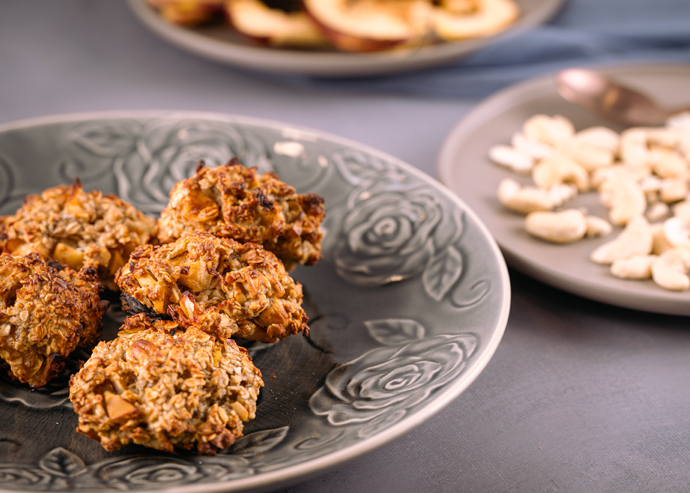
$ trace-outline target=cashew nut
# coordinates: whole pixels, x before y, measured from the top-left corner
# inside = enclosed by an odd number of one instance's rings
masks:
[[[522,132],[528,138],[532,138],[554,147],[555,147],[573,137],[575,133],[574,127],[571,121],[560,115],[556,115],[552,117],[542,114],[538,114],[529,118],[523,125]]]
[[[666,121],[666,127],[679,131],[680,134],[677,149],[686,159],[690,161],[690,112],[688,111],[674,115]]]
[[[647,143],[647,139],[648,129],[641,127],[633,127],[622,132],[620,138],[620,147],[619,151],[621,159],[625,164],[637,166],[646,166],[649,150]]]
[[[522,173],[530,171],[534,165],[534,158],[527,154],[513,147],[505,145],[497,145],[490,148],[489,153],[489,158],[495,163],[513,170],[513,171]]]
[[[647,220],[642,216],[637,216],[629,221],[624,229],[615,239],[600,246],[591,253],[590,258],[593,262],[601,264],[611,264],[614,260],[629,258],[638,255],[646,255],[650,253],[652,249],[653,240],[651,228]]]
[[[663,226],[663,233],[669,244],[670,244],[674,247],[682,247],[690,250],[690,228],[686,222],[680,217],[674,216],[664,221]]]
[[[542,190],[534,187],[523,187],[515,180],[509,178],[505,178],[499,183],[498,194],[498,199],[504,206],[512,210],[525,214],[535,211],[545,211],[553,209],[555,206],[551,197],[546,190]]]
[[[562,204],[576,195],[576,191],[573,186],[563,185],[553,187],[549,190],[544,190],[534,187],[527,186],[523,187],[516,180],[509,178],[505,178],[499,183],[498,195],[499,201],[506,207],[517,212],[525,214],[537,211],[548,211]]]
[[[585,234],[587,230],[587,223],[584,214],[576,208],[557,212],[542,211],[529,213],[525,220],[525,228],[528,233],[541,239],[555,243],[568,243],[576,241],[582,238]]]
[[[614,130],[601,126],[595,126],[577,132],[574,139],[576,143],[589,145],[610,151],[612,153],[616,153],[619,147],[620,137]]]
[[[668,240],[665,235],[664,230],[663,223],[657,223],[649,225],[652,231],[653,240],[652,253],[656,255],[660,255],[666,251],[675,248]]]
[[[614,161],[614,152],[610,150],[573,139],[564,143],[561,148],[562,152],[574,160],[588,171],[590,172],[598,168],[612,165]]]
[[[609,208],[609,218],[612,223],[616,225],[623,225],[633,218],[644,214],[646,207],[646,197],[643,191],[634,181],[624,178],[613,179],[605,180],[599,188],[601,202]]]
[[[612,229],[612,225],[604,219],[597,216],[589,215],[586,218],[587,227],[586,236],[589,237],[596,237],[605,236],[611,233]]]
[[[652,174],[647,167],[616,164],[614,165],[598,168],[592,171],[591,178],[591,186],[598,189],[605,181],[610,179],[625,178],[629,179],[635,182],[642,182]]]
[[[683,248],[676,248],[665,252],[652,264],[652,277],[655,283],[661,287],[670,290],[680,291],[690,289],[690,278],[686,273],[690,267],[690,251]]]
[[[651,205],[646,212],[645,215],[649,221],[656,221],[661,219],[665,217],[669,212],[669,208],[667,204],[663,202],[656,202]]]
[[[652,266],[654,262],[658,257],[655,255],[640,255],[624,259],[616,259],[611,265],[610,272],[616,277],[624,279],[649,279],[652,275]]]
[[[579,191],[585,191],[589,189],[589,176],[587,170],[572,159],[561,153],[545,158],[535,165],[532,171],[532,179],[539,188],[548,189],[558,184],[569,183],[574,183]]]
[[[667,127],[660,127],[658,128],[647,128],[647,143],[650,148],[656,147],[660,147],[668,149],[676,149],[680,143],[680,136],[682,132],[678,129]]]
[[[647,161],[655,174],[661,178],[669,178],[684,177],[688,170],[688,164],[684,158],[675,151],[663,148],[656,148],[649,151],[647,155]]]
[[[690,131],[690,111],[686,111],[670,116],[666,122],[667,127],[676,129],[685,130],[686,132]]]
[[[554,148],[534,138],[528,138],[521,132],[515,132],[511,139],[511,143],[514,148],[519,151],[530,156],[535,159],[542,159],[554,154]]]
[[[690,224],[690,203],[686,200],[673,205],[673,212],[674,216],[680,217],[688,224]]]
[[[683,178],[669,178],[661,182],[661,186],[659,192],[659,196],[662,201],[668,203],[677,202],[682,200],[688,195],[688,186],[687,181]]]

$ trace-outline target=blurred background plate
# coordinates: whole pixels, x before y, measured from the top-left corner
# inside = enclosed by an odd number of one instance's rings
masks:
[[[137,491],[162,489],[178,492],[252,491],[274,489],[309,477],[371,451],[423,423],[463,392],[485,367],[501,340],[509,312],[510,290],[506,267],[497,245],[473,212],[451,192],[413,167],[379,151],[322,132],[244,117],[203,113],[128,112],[47,117],[0,126],[0,214],[14,213],[26,194],[80,178],[85,188],[114,193],[155,216],[165,205],[172,184],[191,175],[200,158],[210,167],[225,163],[233,156],[263,172],[272,171],[301,192],[315,192],[325,197],[326,213],[323,259],[315,266],[297,268],[292,275],[304,285],[304,307],[310,319],[310,336],[295,336],[273,345],[250,343],[245,344],[266,382],[259,398],[256,419],[246,424],[244,437],[218,456],[174,455],[131,445],[109,454],[95,442],[75,432],[77,419],[67,398],[69,373],[77,370],[76,362],[44,389],[31,390],[6,378],[0,380],[0,490],[9,491]],[[109,296],[113,301],[105,323],[104,338],[113,339],[124,318],[116,295]]]
[[[312,51],[268,48],[251,44],[226,25],[216,25],[188,28],[175,25],[163,19],[143,0],[127,0],[133,12],[150,30],[169,42],[185,50],[218,62],[255,70],[315,76],[340,77],[350,77],[401,73],[445,64],[465,57],[499,40],[521,33],[547,21],[561,8],[565,0],[517,0],[523,15],[516,23],[497,36],[425,46],[413,50],[366,53],[348,53],[333,51]]]
[[[570,119],[578,130],[602,124],[619,132],[625,128],[606,121],[562,99],[557,93],[554,75],[549,75],[514,85],[484,100],[452,129],[445,141],[439,156],[439,178],[471,207],[485,223],[499,244],[508,264],[544,282],[578,295],[619,306],[654,312],[690,316],[690,291],[678,292],[664,290],[651,281],[622,280],[611,276],[608,266],[597,265],[589,260],[590,252],[613,237],[586,239],[568,245],[552,245],[532,237],[524,231],[524,216],[507,211],[497,200],[498,183],[505,177],[512,177],[524,184],[531,183],[531,176],[517,175],[491,162],[488,157],[489,148],[498,144],[510,144],[512,134],[521,129],[524,121],[535,114],[562,115]],[[690,103],[690,64],[641,64],[591,67],[632,86],[647,92],[661,104],[671,107],[681,107]],[[607,218],[607,210],[599,201],[598,193],[580,194],[568,207],[583,207],[593,214]]]

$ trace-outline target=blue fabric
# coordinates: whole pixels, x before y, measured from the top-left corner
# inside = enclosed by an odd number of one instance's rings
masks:
[[[674,61],[690,63],[690,0],[567,0],[562,9],[551,21],[532,30],[493,44],[460,61],[445,66],[407,74],[349,79],[325,79],[289,76],[284,78],[285,83],[307,87],[330,87],[342,90],[365,91],[381,91],[443,97],[482,98],[512,83],[572,66],[582,66],[603,63],[630,63],[638,61]]]

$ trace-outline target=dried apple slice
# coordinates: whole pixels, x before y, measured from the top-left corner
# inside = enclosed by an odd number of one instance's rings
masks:
[[[314,47],[327,46],[328,42],[321,32],[303,10],[289,11],[278,8],[272,8],[260,0],[226,0],[225,5],[225,10],[229,23],[241,34],[253,41],[272,46]]]
[[[335,47],[344,51],[363,52],[376,51],[419,42],[426,34],[428,30],[431,5],[428,0],[303,0],[304,9]]]
[[[505,29],[520,17],[520,9],[513,0],[447,0],[439,6],[434,8],[432,12],[432,20],[435,33],[443,40],[451,41],[493,35]],[[473,8],[468,4],[474,4]]]
[[[146,0],[148,4],[158,10],[161,17],[175,24],[187,26],[191,26],[203,23],[211,19],[214,14],[222,10],[223,0]]]

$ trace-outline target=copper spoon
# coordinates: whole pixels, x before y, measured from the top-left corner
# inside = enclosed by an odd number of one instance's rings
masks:
[[[561,71],[556,75],[557,90],[563,98],[611,121],[626,125],[637,126],[658,125],[664,123],[670,116],[685,111],[690,111],[690,108],[681,108],[671,109],[662,107],[649,97],[636,90],[618,83],[595,71],[579,68],[573,68]]]

